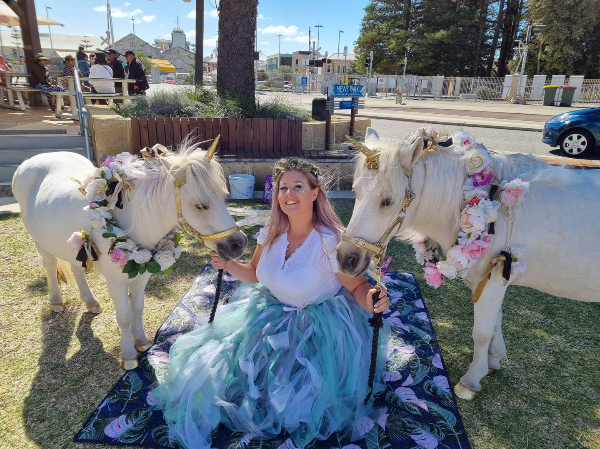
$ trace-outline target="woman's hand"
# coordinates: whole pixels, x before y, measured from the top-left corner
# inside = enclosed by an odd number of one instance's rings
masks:
[[[373,288],[368,291],[367,296],[367,301],[366,305],[369,312],[374,313],[383,313],[387,311],[390,306],[389,299],[387,295],[387,290],[383,285],[379,296],[379,300],[373,308],[373,294],[378,291]]]
[[[218,255],[215,251],[211,251],[210,254],[212,260],[212,264],[215,269],[222,269],[227,270],[226,265],[227,265],[227,261],[226,261],[218,256]]]

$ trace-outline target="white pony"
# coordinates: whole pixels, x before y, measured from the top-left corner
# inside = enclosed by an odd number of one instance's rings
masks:
[[[530,183],[529,191],[523,203],[515,207],[512,219],[499,214],[487,253],[465,279],[474,292],[483,277],[490,260],[508,247],[519,246],[525,249],[528,269],[504,284],[500,267],[493,270],[480,298],[474,305],[474,356],[468,371],[455,387],[456,394],[463,399],[473,399],[481,389],[480,381],[488,374],[500,368],[500,360],[507,354],[501,327],[502,316],[501,307],[508,284],[530,287],[554,295],[582,301],[596,302],[600,300],[600,278],[596,273],[600,242],[597,231],[600,220],[600,170],[575,170],[550,166],[529,155],[511,154],[492,154],[491,158],[496,182],[519,178]],[[406,189],[410,184],[415,196],[396,235],[415,243],[426,236],[438,243],[446,254],[456,242],[459,231],[463,196],[462,188],[467,175],[465,158],[452,149],[439,148],[433,152],[423,152],[423,139],[419,138],[403,148],[396,145],[385,147],[372,130],[367,133],[365,153],[375,149],[379,157],[379,170],[365,166],[368,158],[361,154],[357,160],[353,188],[357,197],[346,235],[377,243],[399,215]],[[367,269],[374,252],[360,246],[359,240],[358,245],[343,240],[337,247],[337,256],[341,271],[346,275],[357,276]]]
[[[122,168],[126,177],[135,186],[124,197],[122,210],[115,208],[112,214],[125,234],[142,248],[152,249],[179,223],[176,202],[176,190],[180,191],[181,214],[192,229],[205,236],[229,230],[228,235],[204,242],[210,249],[215,250],[224,258],[237,258],[242,254],[247,244],[246,236],[237,228],[225,205],[227,187],[220,164],[195,146],[184,143],[177,153],[171,153],[154,160],[130,159]],[[68,262],[79,289],[81,298],[91,313],[100,313],[100,306],[87,284],[84,268],[76,260],[77,250],[67,243],[73,232],[91,229],[91,219],[84,209],[89,203],[79,190],[77,181],[81,182],[96,169],[88,159],[74,153],[61,152],[40,154],[25,161],[18,168],[13,178],[12,189],[21,209],[23,222],[34,240],[48,276],[51,309],[59,313],[64,307],[57,279],[60,260]],[[116,317],[121,333],[122,366],[127,370],[137,367],[137,352],[147,349],[152,344],[143,328],[142,313],[144,305],[144,292],[151,273],[146,272],[131,279],[123,273],[120,265],[112,262],[108,255],[111,239],[103,238],[99,229],[94,229],[89,236],[99,251],[99,259],[93,264],[105,277],[116,311]],[[174,185],[177,181],[182,184],[177,190]]]

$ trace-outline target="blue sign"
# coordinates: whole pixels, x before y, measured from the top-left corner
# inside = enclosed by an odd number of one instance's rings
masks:
[[[308,83],[308,77],[301,77],[301,86],[306,87]]]
[[[335,84],[337,85],[333,85],[333,92],[330,92],[330,96],[337,97],[362,97],[366,96],[366,86],[362,85],[339,85]]]
[[[339,109],[354,109],[355,105],[354,100],[349,100],[347,101],[340,101],[339,105]]]

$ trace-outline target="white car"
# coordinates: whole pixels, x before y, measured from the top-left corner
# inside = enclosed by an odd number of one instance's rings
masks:
[[[293,89],[293,85],[289,82],[287,82],[287,81],[283,83],[283,86],[284,90],[291,90]]]

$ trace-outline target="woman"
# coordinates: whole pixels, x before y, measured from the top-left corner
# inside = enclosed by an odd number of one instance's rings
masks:
[[[314,439],[325,439],[335,432],[347,430],[352,439],[361,437],[359,420],[373,412],[371,403],[365,405],[372,333],[366,322],[373,311],[372,290],[365,278],[349,278],[338,273],[335,250],[343,229],[322,188],[319,169],[307,161],[294,158],[278,161],[273,172],[274,187],[270,223],[260,231],[255,252],[250,263],[244,264],[219,258],[214,251],[211,255],[214,268],[224,269],[248,285],[240,287],[228,305],[220,307],[213,323],[199,328],[179,338],[171,348],[169,372],[163,383],[151,392],[170,427],[170,434],[186,447],[210,447],[212,432],[221,422],[234,431],[242,431],[266,439],[277,436],[284,430],[288,431],[297,446],[304,446]],[[378,365],[378,372],[384,368],[389,328],[381,331]],[[390,306],[384,288],[374,311],[385,312]],[[347,289],[346,295],[337,293],[342,286]]]
[[[74,77],[74,70],[80,70],[76,66],[76,62],[74,57],[70,54],[65,57],[63,62],[62,77]],[[62,79],[62,85],[65,90],[69,90],[69,83],[68,79]],[[82,91],[90,91],[90,89],[81,82],[81,87]],[[79,77],[83,76],[79,71]],[[68,98],[64,99],[68,101]]]
[[[101,78],[113,80],[113,70],[108,64],[106,56],[103,52],[97,52],[95,56],[95,63],[91,66],[90,73],[90,78]],[[101,93],[114,94],[115,92],[114,82],[110,81],[97,80],[93,79],[91,82],[94,93]],[[97,104],[108,104],[108,100],[97,100]]]
[[[50,60],[49,58],[40,53],[36,57],[35,64],[32,65],[30,76],[29,78],[30,86],[43,92],[49,102],[50,108],[54,113],[56,105],[56,97],[51,94],[53,92],[64,92],[65,89],[55,84],[51,81],[47,67],[46,67]]]

